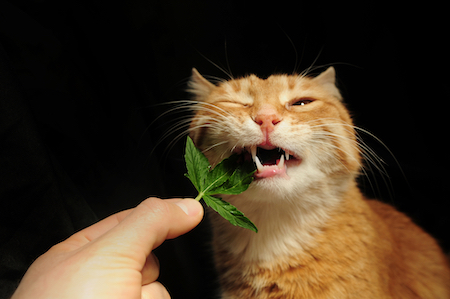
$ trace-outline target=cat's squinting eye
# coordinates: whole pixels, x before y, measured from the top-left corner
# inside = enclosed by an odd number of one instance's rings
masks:
[[[301,106],[306,105],[314,101],[316,99],[310,98],[299,98],[301,99],[297,99],[291,102],[291,105],[294,106]]]
[[[243,107],[246,108],[250,105],[243,103],[238,102],[224,101],[219,101],[221,102],[217,102],[227,107],[235,108],[239,108]]]

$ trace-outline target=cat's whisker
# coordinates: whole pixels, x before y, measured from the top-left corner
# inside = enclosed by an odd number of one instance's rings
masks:
[[[224,73],[225,74],[231,79],[234,79],[231,73],[228,72],[223,68],[218,65],[208,58],[203,54],[198,51],[197,51],[200,55],[214,66]]]
[[[361,164],[358,160],[358,164],[360,167],[361,172],[365,175],[368,180],[370,185],[374,188],[372,181],[368,175],[368,173],[365,168],[369,166],[369,170],[372,171],[372,164],[383,176],[387,176],[387,172],[382,164],[382,160],[378,158],[378,156],[367,145],[362,142],[361,138],[357,136],[358,141],[355,145],[355,140],[351,137],[333,133],[325,131],[322,131],[324,135],[339,139],[349,144],[354,148],[361,153],[361,155],[365,161],[368,161],[367,165]],[[351,126],[342,122],[331,124],[333,126],[340,125],[349,127],[351,129],[346,129],[347,132],[354,134],[354,126]],[[326,124],[321,124],[312,126],[313,128],[322,127],[329,127],[330,123]],[[347,157],[353,157],[351,154],[347,153]],[[383,181],[387,184],[387,180],[383,177]],[[338,150],[342,149],[336,148]],[[352,160],[356,161],[355,159]]]
[[[345,130],[350,133],[355,135],[359,145],[364,149],[364,151],[369,153],[369,155],[375,157],[378,162],[385,164],[385,163],[370,147],[366,145],[363,139],[358,133],[358,131],[360,131],[366,134],[377,141],[379,143],[385,148],[388,150],[391,155],[395,158],[393,154],[385,144],[378,138],[375,135],[368,131],[359,127],[352,125],[350,125],[341,121],[342,122],[332,123],[328,123],[316,125],[311,126],[315,128],[320,127],[326,127],[330,126],[337,125],[350,128]],[[337,120],[335,119],[320,119],[311,121],[312,122],[316,121],[331,120]]]
[[[359,139],[356,145],[352,144],[354,140],[350,137],[346,136],[343,136],[339,134],[335,134],[328,132],[324,133],[325,135],[332,136],[336,138],[342,139],[350,144],[359,151],[364,159],[365,160],[369,162],[368,164],[369,166],[373,165],[381,174],[387,177],[389,177],[385,168],[383,165],[384,161],[378,157],[378,155],[359,138]],[[364,168],[364,165],[361,165],[362,168]]]
[[[186,137],[184,136],[188,135],[188,130],[185,130],[175,136],[169,143],[166,148],[166,150],[170,151],[175,144],[181,140],[181,138]]]
[[[231,76],[231,78],[234,78],[233,74],[231,70],[229,61],[228,57],[227,44],[227,42],[225,38],[224,44],[225,58],[228,72]]]
[[[211,113],[221,117],[234,117],[231,113],[221,108],[216,105],[207,103],[200,103],[200,104],[193,106],[192,109],[194,111],[202,111]],[[218,111],[214,110],[216,109],[220,111]]]
[[[177,110],[185,109],[193,111],[199,111],[204,110],[208,112],[214,113],[218,113],[213,109],[216,109],[222,112],[227,115],[231,115],[229,112],[214,104],[195,100],[180,100],[178,101],[172,101],[164,103],[158,104],[159,105],[167,105],[176,104],[176,107],[170,109],[164,112],[157,117],[151,124],[156,120],[168,114],[172,113]],[[222,114],[216,114],[220,116]]]
[[[231,150],[229,151],[234,152],[238,146],[238,143],[236,143],[231,149]]]
[[[352,154],[344,151],[350,159],[358,163],[359,168],[362,173],[366,178],[372,189],[372,190],[379,189],[378,186],[377,180],[374,180],[374,184],[367,171],[365,165],[360,162],[355,158],[354,158]],[[366,155],[363,150],[358,147],[358,145],[352,145],[356,150],[360,151],[364,158],[370,162],[367,166],[372,173],[372,165],[374,165],[380,172],[384,173],[369,156]],[[336,156],[329,152],[325,150],[325,154],[330,157],[337,162],[342,166],[348,170],[346,165],[343,164]],[[324,141],[320,145],[324,145],[335,149],[336,150],[343,151],[340,147],[330,144]],[[333,134],[333,137],[348,139],[345,141],[354,141],[351,138],[337,134]],[[318,147],[317,142],[313,142],[312,145]],[[322,132],[326,135],[331,137],[329,133]],[[384,183],[387,184],[387,181],[383,178]]]
[[[174,137],[173,138],[169,143],[166,148],[166,150],[170,150],[182,137],[187,135],[191,132],[205,127],[211,128],[215,126],[212,123],[204,124],[196,126],[190,127],[191,120],[190,119],[182,121],[183,125],[182,127],[172,128],[170,132],[166,133],[166,136],[163,138],[166,138],[171,135],[172,135],[176,132],[181,130],[181,132]]]
[[[316,56],[316,57],[309,67],[302,72],[300,74],[301,77],[305,77],[309,75],[311,71],[315,69],[320,68],[319,66],[314,66],[317,61],[319,58],[324,48],[325,47],[321,47],[320,51],[319,52]]]
[[[162,103],[157,106],[162,105],[178,104],[177,105],[177,106],[167,110],[162,113],[151,122],[144,131],[141,136],[144,136],[151,127],[159,120],[166,115],[174,113],[175,111],[182,110],[186,110],[187,113],[190,109],[189,108],[193,103],[198,101],[170,101],[172,102]]]
[[[320,146],[339,151],[341,151],[346,154],[348,158],[356,162],[361,166],[361,165],[358,159],[356,158],[350,153],[344,150],[338,146],[328,142],[327,140],[322,141],[316,140],[312,140],[311,142],[311,146],[316,147],[317,150],[319,150],[325,154],[330,157],[335,161],[336,161],[341,165],[348,171],[349,171],[348,167],[337,157],[334,151],[331,151],[323,150]]]
[[[370,147],[365,142],[360,133],[366,134],[384,147],[394,159],[402,174],[404,174],[397,160],[393,154],[383,142],[372,133],[362,128],[348,124],[336,119],[329,118],[326,120],[337,121],[334,123],[321,123],[326,119],[318,119],[312,121],[309,123],[320,122],[311,126],[315,128],[333,126],[341,126],[342,128],[346,128],[345,131],[356,137],[358,151],[360,152],[361,156],[366,163],[360,165],[360,170],[367,180],[371,188],[374,192],[380,190],[377,178],[373,175],[369,175],[369,173],[375,174],[375,171],[380,174],[383,182],[386,187],[390,197],[393,198],[392,193],[393,188],[389,176],[388,172],[385,166],[386,162]],[[343,140],[349,137],[343,136],[334,136]],[[351,142],[348,138],[347,140]]]
[[[193,118],[193,123],[196,123],[198,127],[204,125],[205,127],[209,125],[212,128],[214,128],[219,131],[223,130],[226,128],[233,129],[233,127],[229,125],[222,122],[223,120],[208,116],[202,116],[197,118]],[[230,119],[227,120],[230,121]]]
[[[179,131],[182,131],[181,135],[186,134],[185,132],[187,132],[190,125],[190,118],[187,118],[189,119],[181,120],[174,125],[169,128],[158,140],[149,155],[150,156],[151,156],[158,146],[167,139],[174,134]],[[172,139],[166,147],[164,151],[164,152],[168,152],[176,142],[178,142],[179,138],[172,138]],[[175,136],[180,136],[180,134],[179,134]]]
[[[222,78],[210,75],[206,76],[204,77],[206,77],[211,81],[218,83],[220,82],[221,83],[227,82],[227,80]]]
[[[228,112],[215,105],[194,100],[179,100],[158,104],[161,105],[171,105],[176,104],[176,106],[165,111],[154,120],[150,124],[142,134],[143,136],[153,124],[163,117],[171,114],[184,111],[188,112],[191,111],[195,112],[196,111],[202,110],[217,116],[208,118],[210,128],[214,127],[218,129],[222,128],[217,124],[218,119],[226,120],[227,116],[223,114],[230,114]],[[150,157],[158,146],[167,139],[174,134],[177,134],[167,145],[164,151],[167,152],[184,136],[197,127],[189,129],[191,122],[195,117],[190,117],[188,115],[170,119],[168,122],[175,122],[174,125],[170,126],[158,140],[149,155]],[[213,110],[215,109],[220,111]]]
[[[228,143],[226,142],[228,141],[224,141],[217,143],[201,151],[204,153],[205,153],[216,147],[220,146],[220,145]]]

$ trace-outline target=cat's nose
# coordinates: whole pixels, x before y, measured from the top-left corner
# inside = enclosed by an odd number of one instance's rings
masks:
[[[274,107],[270,105],[263,105],[258,111],[254,119],[255,123],[259,125],[264,137],[264,139],[260,145],[264,145],[271,146],[270,137],[271,133],[275,130],[275,125],[281,122],[282,119],[280,115]]]
[[[254,120],[259,126],[260,124],[260,128],[264,136],[264,139],[261,145],[266,145],[270,146],[271,144],[270,139],[270,135],[274,130],[276,125],[282,120],[281,118],[275,109],[265,107],[259,111]]]
[[[260,113],[256,116],[254,120],[260,127],[263,134],[263,139],[259,145],[263,147],[268,147],[265,149],[272,149],[273,146],[271,142],[270,137],[271,133],[274,131],[275,127],[281,120],[281,119],[275,111],[269,111],[273,113]]]
[[[280,117],[276,114],[258,114],[255,119],[254,121],[262,127],[272,127],[277,124],[281,121]]]

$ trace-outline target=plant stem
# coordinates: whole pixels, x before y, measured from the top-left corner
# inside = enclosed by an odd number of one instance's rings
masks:
[[[196,198],[195,199],[195,200],[200,201],[204,194],[203,192],[200,192]]]

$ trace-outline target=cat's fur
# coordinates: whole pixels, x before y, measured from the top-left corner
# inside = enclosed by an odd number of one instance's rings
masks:
[[[286,173],[255,179],[245,193],[221,197],[234,205],[257,225],[259,233],[233,226],[213,212],[213,246],[222,289],[222,298],[264,299],[273,298],[450,298],[450,274],[448,262],[435,240],[404,215],[387,204],[364,198],[357,186],[356,179],[361,169],[361,156],[350,115],[335,84],[335,70],[331,67],[317,77],[277,75],[262,80],[254,75],[214,85],[205,79],[194,69],[189,87],[197,102],[190,130],[196,146],[203,150],[213,166],[233,152],[250,151],[251,147],[260,146],[269,149],[279,147],[291,154]]]

